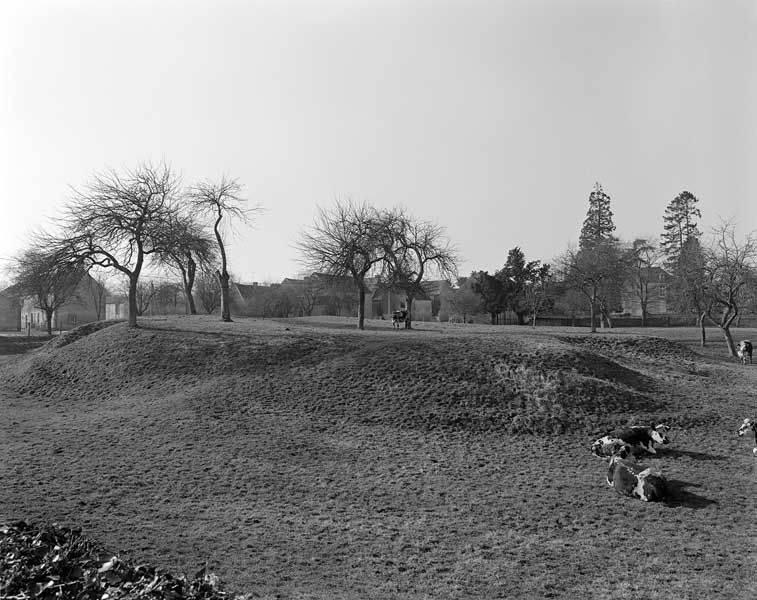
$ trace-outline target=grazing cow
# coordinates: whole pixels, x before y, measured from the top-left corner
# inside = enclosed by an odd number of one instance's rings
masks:
[[[597,456],[606,457],[611,456],[614,451],[613,442],[618,441],[627,444],[632,448],[634,452],[644,451],[656,455],[655,444],[668,444],[669,440],[667,436],[670,427],[664,424],[660,424],[654,427],[648,426],[632,426],[619,429],[614,432],[595,441],[592,446],[592,450]]]
[[[398,310],[393,312],[392,318],[393,328],[398,329],[400,328],[400,323],[404,323],[405,328],[409,327],[408,326],[408,310]]]
[[[637,497],[646,502],[655,501],[663,501],[667,495],[667,482],[662,473],[653,468],[640,465],[629,459],[625,448],[613,455],[610,461],[606,478],[608,484],[621,494],[632,497]]]
[[[755,438],[755,443],[757,443],[757,420],[748,418],[745,418],[743,422],[738,431],[738,434],[740,437],[745,435],[750,431],[754,434]],[[757,447],[753,448],[753,453],[757,455]]]
[[[750,364],[752,363],[753,347],[751,341],[747,340],[742,340],[739,344],[737,348],[737,355],[743,364],[746,365],[748,360]]]

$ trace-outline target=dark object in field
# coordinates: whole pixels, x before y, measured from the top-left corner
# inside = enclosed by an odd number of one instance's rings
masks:
[[[398,310],[393,312],[392,317],[393,328],[398,329],[400,328],[400,323],[404,323],[405,328],[408,328],[409,324],[408,315],[408,310]]]
[[[671,427],[664,424],[659,424],[655,426],[632,426],[619,429],[595,441],[592,446],[592,452],[601,457],[609,457],[615,453],[618,442],[630,445],[634,452],[644,451],[656,455],[655,444],[669,444],[667,434]]]
[[[753,347],[751,341],[747,340],[742,340],[739,344],[737,348],[737,355],[743,364],[746,365],[748,360],[750,364],[752,363]]]
[[[154,600],[227,600],[233,595],[220,589],[220,580],[204,567],[191,578],[182,574],[175,576],[144,564],[136,565],[105,552],[99,544],[83,536],[81,530],[62,527],[55,524],[38,526],[21,521],[11,524],[0,524],[0,598],[148,598]]]
[[[752,431],[755,437],[755,442],[757,445],[757,420],[749,418],[745,418],[737,433],[740,437],[746,434],[747,432]],[[753,448],[753,453],[757,455],[757,447]]]
[[[606,478],[608,484],[621,494],[626,496],[635,497],[647,502],[662,501],[667,497],[667,483],[662,473],[653,468],[635,463],[625,452],[622,451],[611,457]]]

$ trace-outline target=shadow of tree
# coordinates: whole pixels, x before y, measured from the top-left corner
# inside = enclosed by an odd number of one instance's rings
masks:
[[[666,457],[677,458],[687,457],[695,460],[716,461],[723,461],[728,459],[728,457],[724,455],[717,455],[700,452],[676,449],[668,449],[666,448],[663,450],[658,449],[658,454]]]
[[[713,504],[717,504],[717,501],[709,499],[689,491],[685,488],[692,487],[698,488],[702,486],[693,483],[680,480],[668,480],[667,485],[668,495],[665,503],[669,506],[674,507],[678,507],[682,506],[697,509],[705,508]]]

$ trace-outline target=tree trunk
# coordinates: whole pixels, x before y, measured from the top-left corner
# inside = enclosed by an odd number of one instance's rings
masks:
[[[186,271],[182,265],[181,270],[184,287],[184,292],[187,303],[188,311],[190,315],[196,315],[197,313],[196,305],[194,300],[192,292],[196,274],[196,262],[188,255],[188,262]]]
[[[596,292],[593,292],[591,297],[590,304],[590,332],[595,334],[597,330],[596,323]]]
[[[730,331],[730,327],[729,326],[722,329],[727,345],[729,352],[729,356],[733,357],[737,356],[737,352],[735,344],[732,335]]]
[[[408,296],[406,300],[406,304],[407,314],[405,320],[405,329],[412,329],[411,317],[412,311],[413,296]]]
[[[358,288],[358,320],[357,329],[364,330],[365,310],[365,303],[366,291],[364,282],[361,280],[356,281]]]
[[[130,275],[129,280],[128,305],[128,325],[131,329],[137,327],[137,317],[138,311],[137,292],[138,276]]]
[[[225,322],[232,322],[230,314],[230,293],[229,284],[230,276],[225,270],[223,272],[217,271],[217,275],[221,289],[221,320]]]
[[[196,305],[192,293],[192,289],[191,285],[185,284],[184,289],[185,296],[187,301],[188,311],[190,315],[196,315],[197,313]]]
[[[729,352],[729,356],[733,357],[737,356],[736,346],[735,345],[730,331],[730,327],[738,316],[737,310],[733,310],[730,305],[723,314],[721,321],[719,325],[725,337]]]
[[[698,324],[700,328],[701,347],[706,347],[706,337],[705,318],[705,314],[703,311],[699,316],[698,320]]]
[[[53,311],[45,311],[46,317],[46,321],[48,336],[52,336],[52,323]]]
[[[222,211],[219,205],[218,210],[218,215],[214,225],[214,231],[219,248],[221,259],[221,269],[216,271],[219,281],[221,289],[221,319],[225,322],[231,322],[230,309],[230,304],[229,281],[230,277],[227,268],[227,261],[224,243],[219,230],[219,225],[222,219]]]

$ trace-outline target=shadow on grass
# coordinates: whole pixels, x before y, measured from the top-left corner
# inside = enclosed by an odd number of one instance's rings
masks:
[[[665,503],[669,506],[674,507],[680,507],[682,506],[695,509],[701,509],[717,503],[715,500],[711,500],[705,497],[689,491],[685,488],[692,487],[697,488],[702,486],[693,483],[680,480],[668,480],[667,484],[668,496]]]
[[[687,457],[695,460],[712,461],[723,461],[728,459],[728,457],[724,455],[717,455],[700,452],[676,449],[666,449],[663,452],[658,450],[658,454],[673,458],[678,458]]]

